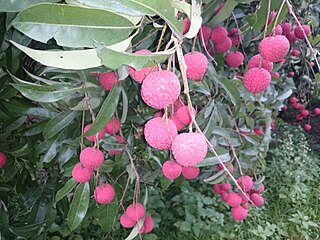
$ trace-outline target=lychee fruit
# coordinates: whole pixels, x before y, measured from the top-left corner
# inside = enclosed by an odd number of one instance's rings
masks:
[[[176,112],[182,107],[186,105],[184,101],[180,99],[177,99],[173,104],[173,108],[174,112]]]
[[[72,176],[74,180],[80,183],[88,182],[92,177],[93,175],[93,170],[91,168],[85,167],[80,163],[78,163],[73,167],[72,172]]]
[[[156,109],[162,109],[174,103],[178,98],[180,94],[180,84],[179,80],[176,75],[172,72],[167,70],[163,70],[161,71],[153,72],[147,76],[143,82],[141,89],[141,94],[142,98],[147,105]]]
[[[282,35],[282,31],[283,31],[281,26],[279,25],[277,25],[275,29],[275,35]]]
[[[261,68],[263,68],[265,69],[269,72],[271,72],[273,68],[273,63],[264,59],[263,59],[260,54],[259,54],[252,56],[248,63],[248,69],[255,68],[259,68],[260,64],[260,60],[261,62]],[[262,60],[260,59],[262,58]]]
[[[183,34],[185,34],[189,31],[191,24],[191,23],[188,17],[186,17],[183,21]]]
[[[262,68],[250,68],[246,73],[244,77],[244,85],[247,90],[251,93],[260,93],[267,89],[271,82],[271,76],[269,72],[266,69]]]
[[[150,215],[146,215],[144,221],[143,228],[143,232],[141,232],[146,234],[149,233],[153,230],[154,226],[154,222],[151,216]]]
[[[288,40],[290,43],[294,43],[298,40],[297,37],[296,37],[294,32],[292,31],[286,36]]]
[[[126,215],[131,219],[135,221],[139,221],[143,217],[145,213],[145,209],[143,205],[140,203],[133,203],[128,206],[126,210]]]
[[[231,173],[235,172],[234,171],[234,167],[233,164],[230,164],[230,167],[227,166],[229,165],[225,163],[224,165],[225,165],[230,172]],[[220,171],[224,169],[221,163],[217,165],[217,170]]]
[[[304,109],[304,110],[301,111],[301,115],[304,117],[305,117],[309,115],[309,111]]]
[[[115,83],[119,83],[119,79],[117,73],[112,71],[112,72],[94,73],[93,73],[90,75],[98,76],[98,80],[105,90],[109,90],[108,91],[112,89],[112,87]]]
[[[242,201],[242,199],[238,194],[234,192],[230,192],[228,195],[227,199],[227,203],[232,207],[234,207],[240,205]]]
[[[218,194],[222,194],[224,192],[221,188],[221,184],[213,184],[212,188],[214,193]]]
[[[296,74],[292,71],[290,71],[289,74],[290,77],[292,77]]]
[[[246,192],[249,192],[253,187],[253,181],[251,177],[249,176],[240,176],[237,180],[237,182],[242,189]]]
[[[236,28],[231,28],[229,31],[228,35],[230,38],[232,42],[233,47],[234,46],[237,45],[243,40],[243,36],[240,31]]]
[[[97,186],[94,191],[94,197],[95,201],[101,204],[106,204],[110,203],[113,199],[115,195],[115,191],[113,186],[109,184],[105,183]]]
[[[315,107],[314,112],[316,115],[320,115],[320,108],[316,108]]]
[[[263,133],[262,128],[254,128],[254,133],[259,136],[261,136]]]
[[[291,97],[289,100],[291,104],[296,104],[298,101],[299,100],[295,97]]]
[[[157,149],[164,150],[170,149],[173,140],[178,134],[177,128],[173,121],[169,119],[165,119],[158,117],[159,118],[154,118],[148,121],[145,126],[144,131],[144,135],[147,142],[150,146]]]
[[[225,60],[227,65],[231,67],[235,67],[234,68],[238,67],[243,63],[244,59],[244,57],[242,53],[237,51],[235,52],[231,52],[226,55]]]
[[[119,150],[107,150],[108,154],[111,155],[116,155],[121,153],[123,151]],[[125,140],[122,136],[116,135],[114,136],[118,143],[124,143],[125,141]]]
[[[92,147],[87,147],[83,149],[80,154],[80,162],[81,162],[83,166],[93,169],[95,169],[99,167],[102,163],[104,159],[104,156],[102,152],[98,149],[96,149]]]
[[[200,37],[203,35],[203,38],[205,43],[208,42],[209,38],[210,40],[211,34],[211,29],[210,27],[206,25],[202,25],[200,31],[199,29],[198,36],[201,38],[199,39],[203,39]],[[202,35],[201,34],[202,32]]]
[[[229,182],[224,182],[226,183],[221,183],[221,189],[226,192],[230,191],[231,190],[231,186]]]
[[[240,206],[233,207],[231,210],[231,214],[233,219],[237,221],[241,221],[245,219],[246,219],[247,215],[248,215],[248,211],[246,209],[239,205]]]
[[[297,114],[296,116],[296,120],[299,121],[300,121],[304,118],[303,117],[301,114]]]
[[[157,65],[153,66],[151,66],[143,68],[139,70],[136,69],[130,66],[128,66],[129,75],[137,82],[140,83],[142,83],[146,77],[146,76],[150,74],[151,72],[158,71],[159,69]],[[146,55],[151,54],[151,51],[147,50],[148,49],[144,49],[142,50],[137,51],[133,54],[140,55]]]
[[[200,168],[195,166],[189,166],[187,167],[182,167],[182,175],[187,179],[191,180],[197,178],[200,172]]]
[[[104,137],[105,133],[105,129],[104,128],[102,129],[98,132],[98,140],[102,139]],[[91,142],[94,142],[95,136],[96,135],[91,135],[93,136],[89,136],[85,138]],[[88,131],[92,124],[89,124],[85,126],[84,129],[84,133],[86,133]]]
[[[177,112],[176,111],[176,116],[181,123],[185,125],[187,125],[191,124],[192,120],[191,115],[189,110],[189,106],[184,106],[180,108],[179,108]],[[196,111],[192,106],[194,116],[196,115]]]
[[[264,199],[261,195],[257,193],[254,193],[250,195],[250,198],[254,205],[258,206],[256,207],[261,207],[264,203]]]
[[[194,52],[190,52],[184,55],[185,65],[186,63],[187,68],[186,70],[187,78],[191,80],[199,81],[203,79],[208,67],[208,61],[206,57],[203,53],[196,51],[192,51]]]
[[[294,49],[292,52],[293,57],[294,56],[296,56],[300,55],[300,51],[298,49]]]
[[[153,118],[160,117],[164,116],[163,115],[163,112],[161,111],[156,112],[153,116]]]
[[[280,76],[279,72],[275,72],[271,75],[275,78],[279,78]]]
[[[310,124],[305,124],[304,127],[305,131],[310,131],[312,127],[311,126]]]
[[[312,60],[310,63],[311,67],[314,67],[315,64]]]
[[[281,108],[281,111],[286,111],[287,110],[287,106],[285,105],[284,104]]]
[[[183,166],[192,166],[197,164],[201,162],[205,157],[207,153],[207,145],[206,140],[200,133],[196,133],[191,132],[187,133],[182,133],[176,136],[172,144],[172,152],[177,162]]]
[[[229,51],[232,46],[232,42],[230,38],[228,37],[226,37],[223,41],[216,44],[215,47],[217,51],[217,52],[224,53],[228,51]]]
[[[172,120],[176,126],[177,130],[178,131],[179,131],[184,127],[186,126],[180,121],[176,115],[174,116],[173,116]]]
[[[178,178],[181,174],[182,170],[182,166],[175,161],[171,160],[169,161],[164,162],[162,169],[163,175],[167,178],[172,180]]]
[[[292,31],[292,26],[290,22],[286,22],[282,24],[280,24],[282,28],[282,35],[286,36],[287,35]]]
[[[7,159],[6,155],[2,152],[0,152],[0,168],[2,168],[6,165]]]
[[[119,119],[117,117],[113,116],[106,125],[105,128],[105,132],[109,134],[114,134],[118,133],[120,129],[121,123]]]
[[[258,188],[260,189],[254,189],[254,187],[251,191],[251,193],[259,193],[259,194],[263,192],[264,192],[265,189],[263,184]]]
[[[227,38],[228,34],[227,30],[223,27],[222,26],[218,26],[213,29],[212,28],[211,35],[211,41],[216,44],[217,44],[224,41]]]
[[[258,45],[260,55],[265,59],[272,62],[278,62],[282,60],[288,53],[290,48],[290,44],[288,40],[285,36],[279,35],[275,36],[272,36],[264,38],[259,44],[259,47]]]
[[[221,195],[221,199],[223,202],[227,202],[228,197],[229,193],[225,192],[222,192]]]
[[[134,220],[133,220],[126,215],[126,213],[125,213],[121,215],[120,220],[120,225],[121,223],[122,227],[127,228],[131,228],[135,226],[137,222]]]
[[[307,37],[310,33],[310,27],[307,25],[302,25],[302,29],[298,26],[297,25],[294,31],[295,36],[300,39],[304,39],[304,32]]]

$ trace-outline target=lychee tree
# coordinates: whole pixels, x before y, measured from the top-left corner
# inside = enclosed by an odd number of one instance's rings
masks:
[[[319,80],[319,63],[317,57],[319,44],[318,19],[309,13],[318,10],[311,3],[307,9],[295,2],[270,0],[256,1],[245,0],[209,1],[140,0],[120,1],[78,0],[56,1],[29,0],[25,1],[0,1],[1,43],[0,135],[1,211],[0,236],[7,240],[16,236],[27,238],[61,231],[58,226],[66,223],[68,232],[87,227],[92,220],[100,226],[102,233],[121,231],[130,239],[150,233],[153,229],[161,226],[161,213],[149,205],[151,191],[163,192],[179,181],[193,181],[198,184],[206,184],[231,207],[230,216],[240,222],[250,216],[249,208],[263,206],[265,160],[277,114],[286,107],[285,102],[292,94],[296,86],[293,78],[297,73],[301,74],[301,87],[307,82],[314,93]],[[302,106],[300,116],[307,117],[310,113]]]

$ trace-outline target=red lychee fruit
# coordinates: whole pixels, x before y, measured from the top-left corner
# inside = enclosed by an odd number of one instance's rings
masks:
[[[167,178],[172,180],[178,178],[181,174],[182,170],[182,166],[175,161],[171,160],[169,161],[164,162],[162,169],[163,175]]]
[[[174,102],[173,107],[174,112],[177,112],[181,107],[185,106],[185,102],[183,100],[179,99],[178,99]]]
[[[290,43],[294,43],[298,40],[297,37],[296,37],[294,32],[292,31],[286,36],[288,40]]]
[[[221,184],[213,184],[212,188],[214,193],[218,194],[222,194],[224,192],[221,188]]]
[[[291,97],[289,100],[291,104],[296,104],[298,101],[299,100],[295,97]]]
[[[85,167],[80,163],[78,163],[73,167],[72,172],[72,176],[74,180],[80,183],[88,182],[92,177],[93,175],[93,170],[91,168]]]
[[[2,168],[6,165],[7,159],[6,155],[2,152],[0,152],[0,168]]]
[[[248,65],[248,69],[255,68],[259,68],[260,64],[260,60],[261,62],[261,68],[263,68],[267,70],[269,72],[271,72],[273,68],[273,63],[264,59],[263,59],[260,54],[256,54],[258,55],[255,55],[249,60]],[[262,58],[262,60],[260,59]]]
[[[269,72],[266,69],[262,68],[250,68],[246,73],[244,77],[244,81],[243,82],[246,89],[251,93],[260,93],[267,89],[271,82],[271,76]]]
[[[132,79],[139,83],[142,83],[146,77],[148,75],[152,72],[160,70],[159,69],[157,65],[154,66],[146,67],[139,70],[136,69],[130,66],[128,66],[129,75],[133,78]],[[147,55],[152,53],[152,52],[146,49],[141,50],[137,51],[133,54],[140,55]]]
[[[274,77],[277,78],[281,77],[280,76],[279,72],[275,72],[271,75]]]
[[[315,107],[314,112],[316,115],[320,115],[320,108],[316,108]]]
[[[149,233],[153,230],[154,226],[154,222],[151,216],[150,215],[146,215],[144,221],[143,228],[143,232],[141,232],[146,234]]]
[[[294,49],[292,52],[293,57],[294,56],[296,56],[300,55],[300,51],[298,49]]]
[[[304,117],[305,117],[309,115],[309,111],[304,109],[304,110],[301,111],[301,115]]]
[[[191,23],[188,17],[186,17],[183,21],[183,34],[185,34],[189,31],[191,24]]]
[[[208,42],[209,38],[210,40],[211,34],[211,29],[210,27],[206,25],[202,25],[201,28],[198,33],[199,38],[202,39],[201,35],[202,36],[203,34],[203,38],[205,43]],[[202,40],[201,41],[202,43]]]
[[[114,187],[112,185],[105,183],[97,186],[94,191],[94,197],[95,201],[101,204],[107,204],[111,202],[114,199],[115,193]]]
[[[187,68],[186,70],[187,78],[191,80],[199,81],[203,79],[208,67],[208,61],[206,57],[203,53],[196,51],[192,52],[190,52],[184,55],[185,65],[186,63]]]
[[[269,25],[277,15],[277,11],[271,11],[268,18],[267,25]]]
[[[147,76],[143,82],[141,89],[141,94],[142,98],[147,105],[156,109],[162,109],[174,103],[178,98],[180,94],[180,84],[179,80],[176,75],[172,72],[167,70],[163,70],[161,71],[153,72]]]
[[[242,201],[242,199],[238,194],[234,192],[230,192],[228,195],[227,199],[227,203],[232,207],[234,207],[240,205]]]
[[[228,34],[227,30],[223,27],[222,26],[218,26],[213,29],[212,28],[211,35],[211,41],[216,44],[217,44],[221,42],[225,41],[226,37],[227,39]]]
[[[226,37],[223,41],[216,44],[215,47],[217,51],[217,52],[224,53],[228,51],[229,51],[232,46],[232,42],[230,38],[228,37]]]
[[[240,176],[237,180],[237,182],[242,189],[246,192],[249,192],[253,187],[253,181],[251,177],[249,176]]]
[[[241,204],[242,207],[247,210],[249,209],[249,205],[248,202],[245,202]]]
[[[80,154],[80,162],[81,162],[83,166],[93,169],[95,169],[99,167],[102,163],[104,159],[104,156],[102,152],[98,149],[96,149],[92,147],[87,147],[83,149]]]
[[[299,121],[300,121],[304,118],[303,117],[301,114],[297,114],[296,116],[296,120]]]
[[[251,193],[259,193],[259,194],[263,192],[264,192],[265,189],[263,184],[258,188],[260,189],[254,189],[254,187],[251,191]]]
[[[121,223],[122,227],[127,228],[131,228],[135,226],[136,225],[136,221],[134,220],[133,220],[126,215],[126,213],[125,213],[121,215],[120,220],[120,225]]]
[[[315,64],[312,60],[310,63],[311,67],[314,67]]]
[[[279,25],[277,25],[275,29],[275,35],[282,35],[282,31],[283,31],[281,26]]]
[[[227,65],[231,67],[235,67],[235,68],[240,66],[243,62],[244,61],[244,57],[242,53],[237,51],[235,52],[231,52],[226,55],[225,60]]]
[[[304,39],[304,32],[307,37],[310,33],[310,27],[307,25],[302,25],[302,29],[298,26],[297,25],[294,31],[295,36],[300,39]]]
[[[234,167],[233,164],[230,164],[230,167],[227,166],[229,165],[225,163],[224,165],[225,165],[230,172],[231,173],[235,172],[234,171]],[[220,171],[224,169],[221,163],[217,165],[217,170]]]
[[[192,120],[191,115],[189,110],[189,106],[184,106],[180,108],[179,108],[177,112],[176,111],[176,116],[178,119],[182,124],[187,125],[191,124]],[[196,110],[192,107],[194,115],[195,117],[196,113]]]
[[[148,121],[145,126],[144,131],[144,135],[146,140],[148,144],[154,148],[162,150],[169,149],[170,149],[173,140],[178,134],[176,126],[172,120],[168,119],[163,119],[159,117],[158,118],[154,118]]]
[[[113,116],[106,125],[105,128],[105,132],[109,134],[114,134],[118,133],[120,129],[121,123],[119,119],[117,117]]]
[[[105,133],[105,129],[101,129],[98,133],[98,140],[102,139],[104,137]],[[87,137],[85,138],[91,142],[94,142],[95,135],[90,136]],[[85,126],[84,129],[84,133],[86,133],[88,131],[92,124],[89,124]]]
[[[250,195],[250,198],[254,205],[258,206],[256,207],[261,207],[264,203],[264,199],[261,195],[257,193],[254,193]]]
[[[239,205],[240,206],[233,207],[231,210],[232,218],[237,221],[241,221],[245,219],[246,219],[247,215],[248,215],[248,211],[243,207]]]
[[[272,62],[278,62],[282,60],[287,54],[288,53],[290,48],[290,44],[288,40],[285,36],[279,35],[275,36],[272,36],[264,38],[259,44],[259,47],[258,45],[260,55],[265,59]]]
[[[182,123],[181,122],[176,115],[174,116],[173,116],[172,120],[176,126],[177,130],[178,131],[179,131],[184,127],[186,126]]]
[[[231,190],[231,186],[229,182],[224,182],[226,183],[221,183],[221,189],[226,192],[230,191]]]
[[[304,106],[302,104],[298,103],[296,103],[294,107],[293,105],[293,107],[299,110],[304,110]]]
[[[305,124],[304,127],[305,131],[310,131],[312,127],[311,126],[310,124]]]
[[[196,133],[191,132],[187,133],[182,133],[175,137],[172,144],[172,152],[177,162],[183,166],[192,166],[197,164],[201,162],[205,157],[207,153],[207,145],[206,140],[200,133]]]
[[[163,112],[161,111],[156,112],[153,116],[153,118],[162,117],[163,116]]]
[[[287,35],[292,31],[292,26],[290,22],[286,22],[282,24],[280,24],[282,28],[282,35],[286,36]]]
[[[197,178],[200,172],[200,168],[195,166],[189,166],[187,167],[182,167],[182,175],[187,179],[191,180]]]
[[[111,155],[116,155],[121,153],[123,151],[121,150],[107,150],[108,154]],[[118,143],[124,143],[125,141],[125,140],[122,136],[116,135],[114,136]]]
[[[262,128],[254,128],[254,133],[259,136],[261,136],[263,133]]]
[[[281,111],[286,111],[287,110],[287,106],[285,105],[284,104],[281,108]]]
[[[221,195],[221,199],[223,202],[227,202],[227,200],[229,193],[225,192],[222,192]]]
[[[112,71],[112,72],[94,73],[92,73],[92,75],[97,76],[100,83],[103,87],[104,89],[109,91],[110,90],[112,89],[113,84],[118,83],[119,83],[119,79],[117,73]]]
[[[289,74],[290,77],[292,77],[296,74],[292,71],[290,71]]]
[[[234,46],[237,45],[243,40],[243,36],[240,31],[236,28],[231,28],[228,34],[228,35],[230,38],[232,42],[233,47]]]
[[[242,203],[248,202],[248,198],[250,198],[249,194],[245,193],[247,194],[244,194],[241,192],[237,194],[241,197]]]
[[[135,221],[139,221],[143,217],[145,213],[145,209],[143,205],[140,203],[133,203],[128,206],[126,210],[126,215],[131,219]]]

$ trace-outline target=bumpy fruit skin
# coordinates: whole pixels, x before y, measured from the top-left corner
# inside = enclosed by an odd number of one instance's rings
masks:
[[[230,164],[230,167],[227,166],[229,165],[225,163],[224,165],[225,165],[230,172],[231,173],[235,172],[234,171],[234,168],[233,164]],[[217,166],[217,170],[220,171],[224,169],[222,165],[223,164],[218,164]]]
[[[248,211],[244,208],[241,206],[236,206],[231,209],[231,214],[233,219],[237,221],[240,221],[245,220],[248,214]]]
[[[208,42],[209,38],[210,40],[211,34],[211,29],[210,27],[206,25],[202,25],[201,28],[201,30],[199,30],[198,35],[201,40],[202,38],[201,36],[203,35],[203,37],[205,43]],[[201,41],[202,43],[202,40]]]
[[[154,118],[148,121],[145,126],[144,131],[144,135],[146,140],[148,144],[154,148],[162,150],[166,150],[170,149],[173,140],[178,134],[178,132],[175,124],[172,120],[168,119],[163,119],[159,117],[158,118]]]
[[[221,184],[221,189],[226,192],[230,191],[231,190],[231,186],[229,182],[226,182]]]
[[[116,155],[121,153],[123,151],[119,150],[109,150],[107,151],[109,155]],[[124,143],[125,141],[126,140],[122,137],[118,135],[116,135],[114,136],[118,143]]]
[[[310,131],[312,127],[310,126],[312,125],[306,124],[304,126],[305,131]]]
[[[294,32],[292,31],[286,36],[288,40],[290,43],[294,43],[298,40],[297,37],[296,37]]]
[[[227,65],[231,67],[234,67],[235,68],[240,66],[243,62],[244,61],[244,57],[242,53],[237,51],[238,52],[231,52],[226,55],[225,60]]]
[[[256,207],[261,207],[264,203],[264,199],[261,195],[257,193],[254,193],[250,195],[250,198],[254,205],[258,206]]]
[[[117,74],[116,73],[112,71],[113,72],[107,72],[95,74],[91,74],[97,76],[98,76],[99,81],[101,85],[102,85],[104,89],[109,91],[110,89],[111,91],[112,87],[115,83],[119,83],[119,79]]]
[[[249,60],[248,65],[248,69],[255,68],[259,68],[261,56],[262,55],[258,54],[256,55],[255,55]],[[266,69],[269,72],[271,72],[273,68],[273,63],[262,58],[261,67],[262,68]]]
[[[164,162],[164,163],[162,167],[162,171],[165,177],[171,180],[178,178],[181,174],[182,170],[182,166],[175,161],[171,160]]]
[[[143,205],[140,203],[133,203],[128,206],[126,210],[126,215],[131,219],[135,221],[139,221],[143,217],[145,213],[145,209]]]
[[[104,183],[106,184],[101,184],[96,187],[94,191],[94,197],[96,201],[97,202],[101,204],[107,204],[111,202],[114,199],[115,193],[114,187],[112,185],[108,184]]]
[[[141,89],[141,94],[142,98],[146,104],[153,108],[158,109],[162,109],[174,103],[178,99],[180,92],[180,84],[179,80],[176,75],[172,72],[167,70],[163,70],[161,71],[153,72],[147,76],[143,82]]]
[[[158,71],[159,69],[157,65],[156,66],[152,66],[143,68],[139,70],[138,70],[134,68],[129,66],[128,68],[129,74],[132,78],[134,80],[139,83],[142,83],[146,77],[148,75],[152,72],[154,71]],[[144,49],[142,50],[137,51],[133,54],[140,55],[144,55],[151,54],[151,51]]]
[[[300,55],[300,51],[298,49],[294,49],[292,52],[293,57],[294,56],[296,56]]]
[[[177,99],[173,104],[173,108],[174,112],[177,112],[181,107],[185,106],[185,102],[183,100],[179,99]]]
[[[110,121],[106,124],[105,128],[105,132],[109,134],[115,134],[119,132],[121,124],[120,120],[114,116],[110,119]]]
[[[318,115],[320,114],[320,108],[315,108],[314,111],[315,114]]]
[[[282,24],[281,23],[282,31],[282,35],[286,36],[287,35],[292,31],[292,26],[290,22],[286,22]]]
[[[182,167],[182,175],[187,179],[191,180],[197,178],[200,172],[200,168],[195,166],[189,166],[187,167]]]
[[[187,68],[186,70],[187,78],[191,80],[200,81],[202,80],[207,70],[208,66],[208,61],[206,57],[203,53],[196,51],[192,52],[190,52],[184,55],[184,58]]]
[[[232,207],[235,207],[240,205],[242,201],[242,199],[238,194],[234,192],[230,192],[228,195],[227,199],[227,203]]]
[[[72,176],[74,180],[80,183],[88,182],[92,177],[93,175],[93,170],[90,168],[82,166],[82,164],[80,163],[78,163],[73,167],[72,172]]]
[[[227,30],[223,27],[222,26],[218,26],[213,29],[212,28],[211,35],[211,41],[216,44],[217,44],[224,41],[227,38],[228,34]]]
[[[304,39],[304,37],[303,30],[304,32],[307,36],[308,35],[310,34],[310,27],[307,25],[302,25],[303,31],[298,25],[297,25],[294,31],[295,36],[300,39]]]
[[[2,168],[6,165],[7,159],[6,155],[2,152],[0,152],[0,168]]]
[[[189,107],[188,106],[184,106],[180,108],[179,109],[176,113],[176,115],[180,122],[185,125],[189,125],[192,121],[191,115],[189,109]],[[196,115],[196,111],[193,107],[192,109],[193,109],[194,116]]]
[[[102,139],[104,137],[105,133],[105,129],[101,129],[98,133],[98,140]],[[91,142],[94,142],[95,135],[90,136],[87,137],[85,138]],[[84,129],[84,133],[86,133],[88,131],[92,124],[89,124],[85,126]]]
[[[184,127],[186,126],[180,121],[176,115],[174,116],[173,116],[172,120],[176,126],[177,130],[178,131],[179,131]]]
[[[134,220],[133,220],[126,215],[126,213],[125,213],[121,215],[120,219],[120,223],[122,227],[127,228],[131,228],[135,226],[137,222]]]
[[[260,93],[267,89],[271,82],[271,76],[269,72],[266,69],[262,68],[261,69],[257,68],[253,68],[248,70],[244,77],[244,85],[247,90],[251,93]]]
[[[87,147],[82,150],[80,154],[80,162],[81,162],[83,166],[93,169],[95,169],[99,167],[102,163],[104,159],[104,156],[101,150],[91,147]]]
[[[185,34],[189,31],[191,24],[191,23],[188,17],[186,17],[183,21],[183,34]]]
[[[224,192],[221,188],[221,184],[214,184],[212,188],[214,193],[218,194],[222,194]]]
[[[143,229],[143,233],[148,234],[146,233],[150,233],[153,230],[154,226],[154,222],[151,216],[150,215],[146,215],[144,220]]]
[[[258,49],[259,47],[259,52],[263,58],[269,61],[274,62],[278,62],[282,60],[288,53],[290,48],[290,44],[288,40],[285,36],[279,35],[275,36],[272,36],[264,38],[259,44]]]
[[[252,191],[251,190],[253,187],[253,181],[251,177],[249,176],[240,176],[237,180],[237,182],[242,189],[246,192]]]
[[[217,51],[217,52],[224,53],[228,51],[229,51],[232,46],[232,40],[228,37],[227,37],[221,42],[216,44],[215,47]]]
[[[277,25],[275,29],[275,35],[282,35],[282,31],[283,31],[281,26],[279,25]]]
[[[183,166],[193,166],[201,162],[205,157],[207,153],[207,146],[206,139],[201,135],[202,134],[189,132],[190,133],[182,133],[177,136],[173,141],[172,146],[172,152],[177,162]]]

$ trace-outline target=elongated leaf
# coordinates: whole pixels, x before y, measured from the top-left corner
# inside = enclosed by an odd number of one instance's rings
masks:
[[[42,155],[40,161],[47,163],[51,161],[57,156],[59,147],[60,147],[60,144],[58,140],[61,135],[61,133],[60,133],[52,139],[45,142],[46,146],[46,150],[44,155]]]
[[[85,183],[79,184],[77,188],[76,189],[73,199],[71,203],[69,212],[68,213],[68,217],[67,221],[70,229],[72,231],[74,230],[80,225],[86,214],[88,209],[90,196],[90,190],[89,183],[87,182]]]
[[[226,178],[227,174],[226,174],[224,169],[222,170],[210,177],[203,180],[205,182],[212,184],[216,184],[221,182]]]
[[[17,149],[17,150],[10,152],[10,154],[16,157],[21,157],[26,155],[32,151],[33,149],[33,142],[32,142],[28,140],[25,144]]]
[[[196,0],[192,0],[192,3],[190,15],[190,20],[191,24],[189,30],[186,35],[186,38],[194,38],[198,33],[202,23],[202,19],[201,15],[202,5],[201,1]]]
[[[58,191],[55,197],[55,199],[54,206],[55,206],[57,202],[58,202],[64,198],[66,196],[76,187],[78,183],[73,179],[71,179],[73,178],[69,179],[63,187],[59,190]]]
[[[202,19],[203,17],[203,22],[205,23],[209,21],[213,16],[213,14],[217,8],[220,3],[221,5],[222,0],[212,0],[206,4],[203,8]]]
[[[99,224],[101,227],[105,232],[109,232],[113,230],[112,229],[115,216],[116,217],[118,205],[117,202],[112,202],[108,204],[100,207],[98,215],[98,220]]]
[[[220,163],[219,159],[215,156],[214,157],[210,157],[206,158],[198,164],[196,165],[199,167],[212,166],[216,165]],[[224,162],[226,162],[230,160],[231,158],[229,154],[230,153],[223,153],[225,154],[218,155],[220,159]]]
[[[1,12],[18,12],[23,10],[33,5],[46,2],[59,2],[59,0],[19,0],[0,0],[0,6]]]
[[[39,223],[34,224],[30,224],[23,226],[11,226],[9,229],[11,232],[18,236],[26,238],[30,238],[34,236],[36,234],[35,231],[37,231],[42,227],[44,226],[45,222],[41,222]]]
[[[114,114],[115,111],[118,104],[120,94],[121,90],[121,87],[116,84],[114,84],[111,90],[106,98],[103,103],[95,120],[89,129],[84,135],[85,136],[90,136],[95,134],[100,130],[105,127],[105,126],[110,120]]]
[[[230,17],[230,16],[237,4],[237,2],[233,0],[227,0],[224,5],[222,9],[220,10],[218,14],[211,19],[209,23],[212,24],[217,24],[223,22],[225,20]]]

